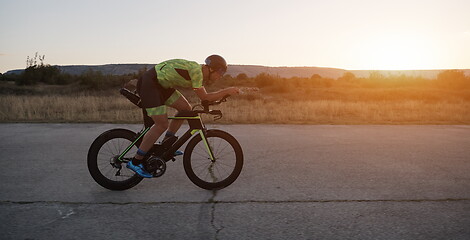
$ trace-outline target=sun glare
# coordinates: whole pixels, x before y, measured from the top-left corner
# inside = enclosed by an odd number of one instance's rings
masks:
[[[428,41],[415,37],[391,36],[390,35],[371,38],[368,43],[361,43],[361,46],[357,49],[360,51],[357,55],[361,65],[366,69],[387,70],[404,70],[425,69],[429,69],[433,67],[435,61],[432,56],[432,44]]]

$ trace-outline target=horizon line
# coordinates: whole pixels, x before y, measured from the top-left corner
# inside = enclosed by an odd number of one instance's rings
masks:
[[[455,70],[470,70],[470,66],[467,68],[431,68],[425,69],[427,68],[415,69],[351,69],[336,67],[312,66],[272,66],[253,64],[228,64],[228,66],[252,66],[256,67],[275,68],[314,68],[333,69],[349,71],[432,71]],[[108,63],[104,64],[72,64],[66,65],[50,64],[48,65],[61,67],[82,66],[95,66],[118,65],[152,65],[155,63]],[[16,69],[10,69],[1,74],[4,74],[8,72],[13,71],[25,70],[27,68],[20,68]]]

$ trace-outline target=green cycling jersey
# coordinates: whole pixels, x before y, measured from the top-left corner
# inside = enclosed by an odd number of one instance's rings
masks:
[[[196,62],[182,59],[172,59],[160,63],[155,66],[156,71],[159,84],[165,88],[184,87],[196,89],[203,87],[203,77],[201,65]]]

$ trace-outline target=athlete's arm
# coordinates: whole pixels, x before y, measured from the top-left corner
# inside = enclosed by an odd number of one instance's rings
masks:
[[[204,86],[201,87],[194,90],[196,94],[201,100],[214,101],[222,99],[224,96],[229,95],[234,95],[239,93],[239,89],[235,87],[231,87],[220,90],[215,92],[207,93],[207,92]]]

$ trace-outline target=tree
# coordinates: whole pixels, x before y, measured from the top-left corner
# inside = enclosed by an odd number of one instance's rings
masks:
[[[241,73],[237,75],[236,78],[238,80],[244,80],[248,79],[248,78],[247,74],[243,73]]]
[[[44,63],[45,55],[38,55],[38,52],[36,52],[34,58],[29,58],[31,57],[27,56],[26,67],[27,68],[33,67],[44,66]],[[40,62],[38,66],[38,58]]]
[[[32,85],[36,84],[40,82],[48,84],[66,84],[70,82],[70,76],[62,74],[60,70],[57,66],[53,66],[44,63],[45,55],[39,55],[37,51],[34,57],[31,58],[27,55],[26,66],[27,66],[25,70],[20,77],[15,80],[16,85]]]
[[[77,79],[81,85],[86,86],[88,89],[93,90],[104,90],[116,87],[122,86],[124,83],[129,81],[128,77],[126,76],[105,75],[100,71],[94,71],[91,69],[78,76]]]
[[[385,76],[378,71],[371,71],[369,74],[369,79],[372,80],[384,80],[385,78]]]
[[[321,75],[317,74],[313,74],[310,79],[315,80],[321,79],[322,78]]]
[[[356,78],[356,77],[353,73],[349,72],[345,72],[342,77],[341,76],[338,80],[347,82],[351,82],[355,80]]]
[[[459,89],[460,88],[469,88],[470,86],[470,78],[465,76],[465,73],[461,70],[446,70],[441,72],[440,72],[437,77],[437,81],[438,85],[442,87],[453,88]]]
[[[105,76],[99,71],[94,71],[90,69],[78,76],[78,79],[81,85],[84,85],[91,89],[101,90],[107,87],[107,83],[106,85],[107,80]]]

